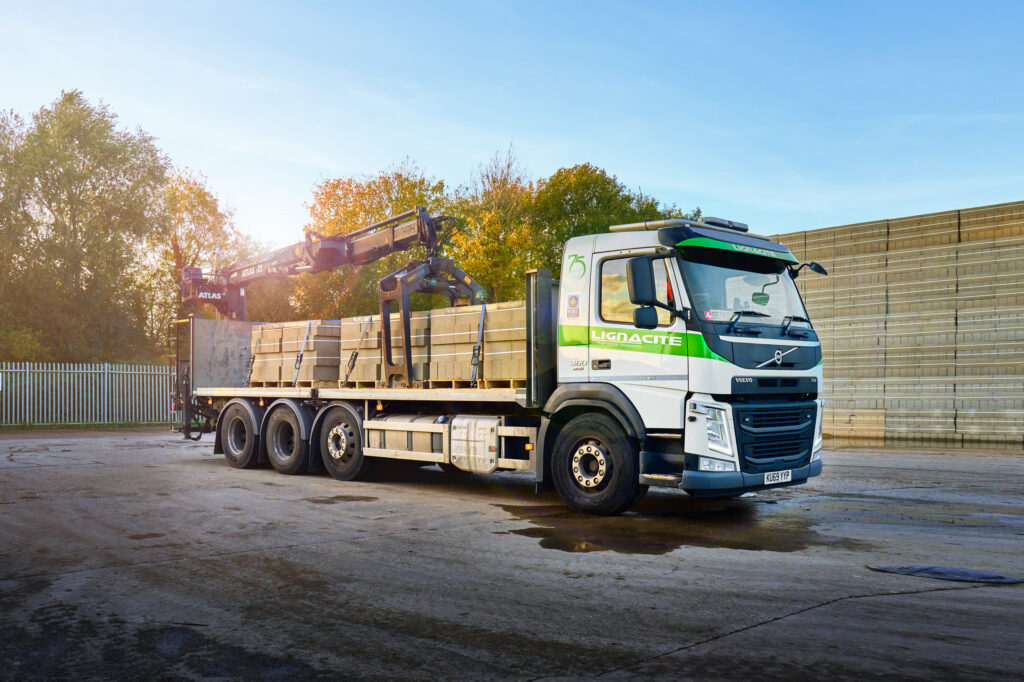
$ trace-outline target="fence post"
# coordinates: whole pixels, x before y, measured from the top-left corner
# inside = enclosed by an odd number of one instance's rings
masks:
[[[103,400],[102,423],[109,423],[109,363],[103,363],[102,388]]]

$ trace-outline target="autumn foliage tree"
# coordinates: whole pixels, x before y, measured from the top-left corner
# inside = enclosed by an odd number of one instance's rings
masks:
[[[459,227],[453,235],[446,254],[488,289],[491,300],[508,300],[522,296],[524,270],[542,264],[536,247],[537,227],[534,217],[534,186],[510,149],[503,154],[498,154],[480,167],[469,185],[457,189],[451,210],[459,220]]]
[[[191,311],[180,303],[181,268],[194,265],[213,273],[244,257],[267,250],[233,225],[232,216],[198,171],[175,170],[148,133],[119,128],[116,116],[104,105],[89,103],[80,91],[70,91],[25,120],[13,112],[0,112],[0,287],[0,360],[117,361],[158,359],[164,351],[166,322]],[[490,301],[522,298],[525,270],[548,267],[558,277],[563,244],[572,237],[605,231],[610,224],[693,215],[629,188],[608,172],[588,162],[562,168],[547,177],[532,179],[509,147],[481,165],[466,184],[452,188],[408,160],[372,175],[326,179],[314,187],[306,231],[339,236],[420,205],[432,214],[454,216],[456,229],[445,234],[439,248],[487,288]],[[249,320],[266,321],[338,317],[377,312],[377,280],[424,253],[420,246],[359,268],[347,265],[335,271],[253,283],[246,287]],[[424,296],[413,300],[416,308],[442,303]],[[198,313],[216,314],[210,307]]]
[[[449,206],[444,182],[427,176],[411,161],[407,161],[370,177],[330,179],[320,183],[314,190],[310,213],[311,220],[306,229],[325,235],[342,235],[417,206],[423,206],[432,213],[444,213]],[[425,255],[420,247],[396,254],[360,268],[344,266],[334,271],[302,276],[295,279],[293,296],[296,315],[300,318],[334,318],[375,312],[377,308],[377,281],[412,258],[421,258]]]
[[[78,90],[64,93],[52,105],[38,110],[28,123],[9,113],[0,122],[0,186],[2,190],[0,225],[6,267],[0,276],[3,301],[0,311],[0,356],[11,359],[100,360],[145,357],[152,347],[146,330],[150,307],[144,288],[136,285],[145,275],[141,247],[160,222],[160,201],[168,162],[148,134],[118,129],[115,116],[103,105],[91,105]],[[13,357],[12,350],[32,357]]]

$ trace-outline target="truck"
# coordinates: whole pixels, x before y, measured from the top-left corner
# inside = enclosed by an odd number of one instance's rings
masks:
[[[800,263],[784,245],[750,232],[746,224],[717,218],[657,220],[610,226],[607,232],[571,238],[565,243],[559,279],[541,268],[524,274],[525,377],[495,385],[476,380],[483,325],[472,355],[473,381],[440,383],[412,375],[411,293],[447,296],[449,306],[476,305],[484,311],[483,288],[448,259],[437,256],[438,232],[449,220],[418,208],[341,237],[308,236],[304,243],[232,266],[227,275],[208,276],[193,268],[182,274],[187,298],[219,302],[223,320],[192,316],[172,323],[173,402],[186,438],[213,432],[213,447],[232,467],[247,468],[267,463],[286,475],[321,470],[342,481],[365,479],[378,462],[399,460],[477,474],[511,471],[529,472],[538,492],[554,489],[569,508],[583,513],[617,515],[633,508],[652,486],[678,490],[695,497],[727,498],[753,491],[801,484],[822,472],[822,351],[794,280],[806,269],[826,276],[819,263]],[[329,269],[347,263],[363,263],[419,244],[428,247],[428,258],[416,260],[379,282],[381,379],[373,384],[283,381],[274,385],[252,385],[253,326],[244,319],[244,284],[262,276]]]

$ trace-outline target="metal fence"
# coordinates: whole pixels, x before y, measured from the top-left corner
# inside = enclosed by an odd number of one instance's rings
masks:
[[[167,365],[135,365],[100,363],[0,363],[0,426],[28,426],[118,424],[169,424],[171,419],[172,371]]]

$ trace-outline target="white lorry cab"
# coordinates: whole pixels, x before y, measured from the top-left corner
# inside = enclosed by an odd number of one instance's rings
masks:
[[[794,282],[804,268],[827,275],[817,262],[800,265],[788,249],[730,220],[664,220],[610,227],[608,232],[572,238],[565,244],[559,281],[542,269],[525,273],[526,300],[498,305],[509,320],[518,310],[524,321],[517,329],[502,329],[504,341],[487,345],[485,330],[486,305],[452,310],[417,342],[410,331],[427,329],[428,321],[409,311],[407,283],[423,282],[426,293],[481,291],[474,281],[445,258],[415,262],[381,282],[380,363],[378,382],[352,383],[341,359],[343,380],[299,382],[302,351],[294,359],[294,380],[273,384],[252,382],[254,326],[244,321],[191,318],[174,323],[175,404],[186,436],[213,430],[215,450],[239,469],[267,462],[283,474],[323,469],[339,480],[366,478],[375,464],[387,458],[439,465],[443,470],[488,474],[506,469],[531,472],[538,491],[554,489],[573,510],[613,515],[631,508],[652,486],[676,489],[697,497],[730,497],[757,490],[803,483],[822,472],[822,349]],[[395,235],[427,235],[433,244],[433,219],[419,208],[419,218],[386,221],[328,243],[335,259],[327,267],[403,243]],[[471,343],[472,381],[461,382],[451,373],[453,345],[430,349],[430,339],[457,314],[470,320],[453,334]],[[505,374],[502,381],[477,381],[479,357],[519,359],[522,374]],[[289,251],[288,267],[300,270],[308,248]],[[186,273],[188,287],[213,286],[199,273]],[[406,360],[390,357],[396,347]]]
[[[553,401],[581,395],[612,405],[642,426],[643,446],[639,453],[639,477],[641,484],[674,487],[696,496],[732,496],[770,486],[800,483],[821,473],[823,399],[818,398],[822,379],[821,348],[794,282],[801,268],[785,246],[746,232],[743,224],[710,218],[703,221],[672,220],[613,226],[609,233],[573,238],[565,246],[558,309],[558,384]],[[824,274],[822,266],[810,264],[811,270]]]

